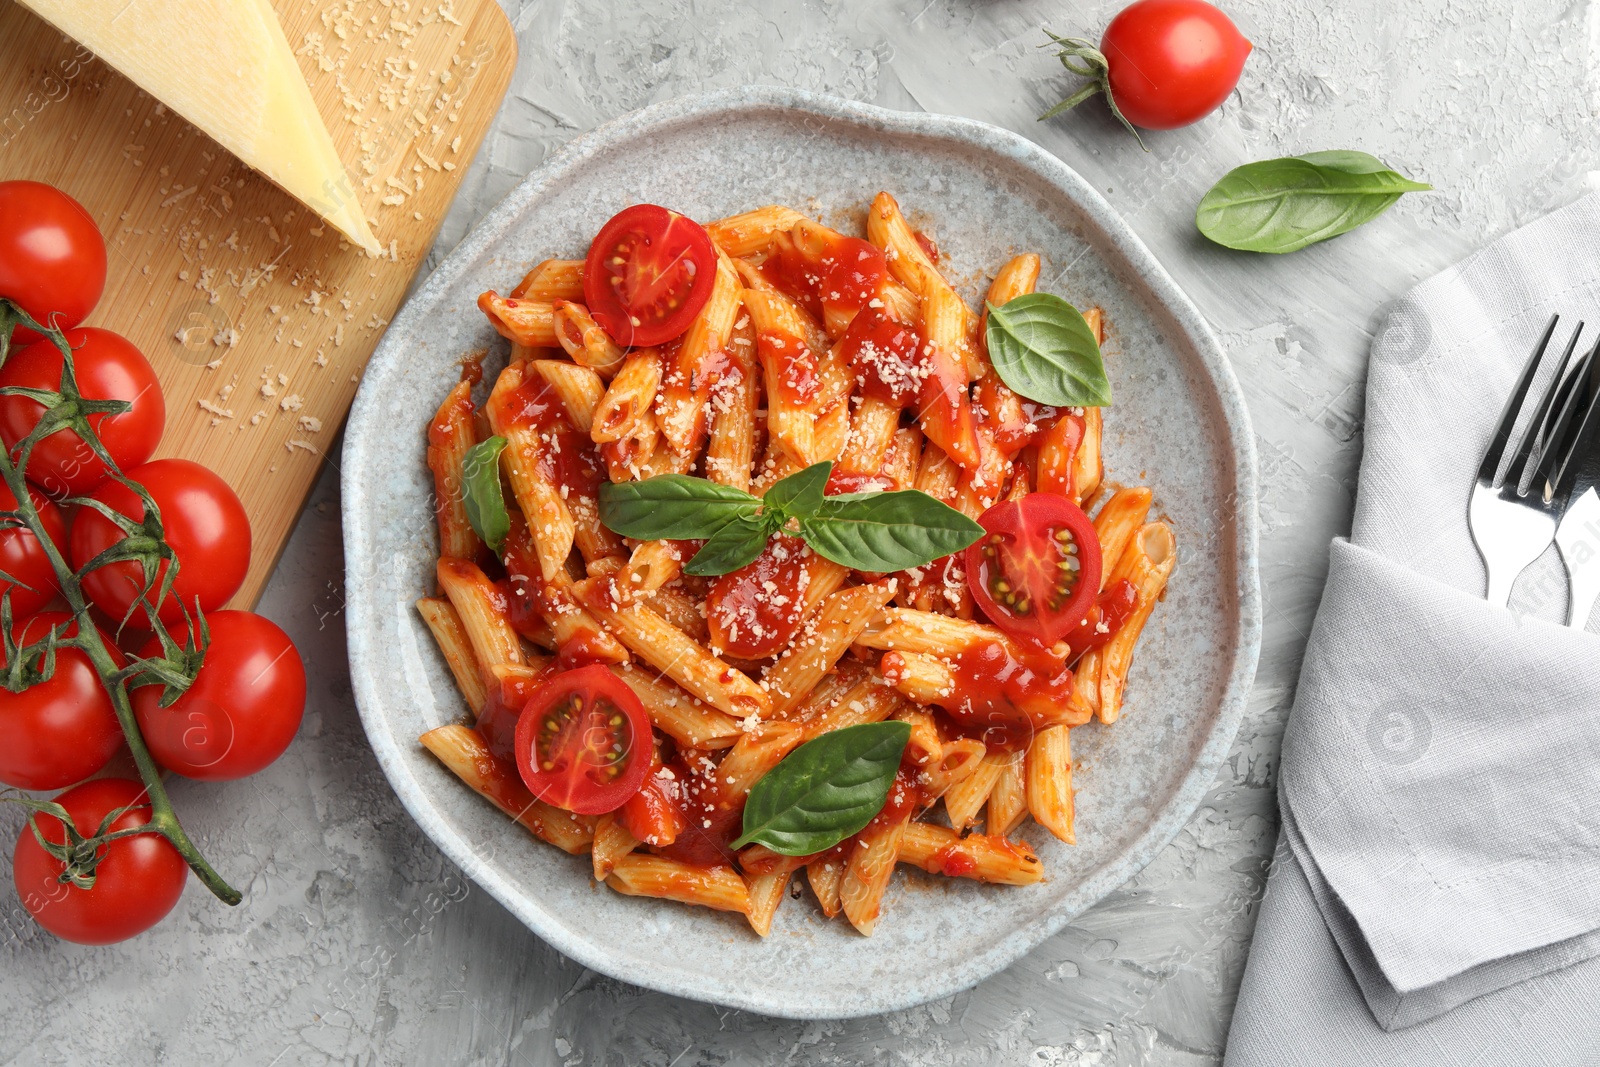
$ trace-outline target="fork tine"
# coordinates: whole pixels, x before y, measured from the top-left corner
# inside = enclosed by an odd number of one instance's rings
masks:
[[[1576,489],[1576,480],[1581,477],[1591,452],[1596,433],[1600,431],[1600,339],[1590,351],[1589,379],[1583,394],[1587,400],[1576,430],[1561,456],[1546,492],[1552,496],[1563,488]]]
[[[1500,483],[1496,478],[1502,459],[1530,385],[1560,316],[1553,314],[1520,375],[1502,411],[1494,434],[1478,473],[1478,483],[1498,487]]]
[[[1533,485],[1538,485],[1545,503],[1555,501],[1562,479],[1551,476],[1553,471],[1564,467],[1570,454],[1574,420],[1589,398],[1593,361],[1600,346],[1598,342],[1576,362],[1571,371],[1559,385],[1560,397],[1550,408],[1550,414],[1554,416],[1541,431],[1527,462],[1534,470]]]
[[[1526,495],[1527,481],[1538,461],[1549,417],[1568,383],[1572,356],[1584,324],[1580,321],[1556,364],[1554,373],[1542,394],[1524,433],[1513,454],[1512,461],[1507,467],[1506,478],[1516,489],[1519,495]],[[1517,472],[1513,481],[1513,468]]]

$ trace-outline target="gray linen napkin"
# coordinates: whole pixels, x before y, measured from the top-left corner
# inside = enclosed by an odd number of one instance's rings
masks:
[[[1227,1065],[1475,1063],[1492,1046],[1494,1062],[1600,1063],[1594,1008],[1600,995],[1600,643],[1555,624],[1565,615],[1565,580],[1554,548],[1523,575],[1507,612],[1481,600],[1486,576],[1466,523],[1466,500],[1500,405],[1550,312],[1600,322],[1600,198],[1588,197],[1497,241],[1463,263],[1421,284],[1394,307],[1373,346],[1367,390],[1366,438],[1352,539],[1333,545],[1328,586],[1312,633],[1285,741],[1280,780],[1283,831],[1229,1040]],[[1519,1030],[1514,1053],[1495,1038]]]

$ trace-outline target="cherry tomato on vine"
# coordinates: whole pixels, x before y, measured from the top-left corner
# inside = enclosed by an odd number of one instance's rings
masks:
[[[79,782],[103,768],[124,742],[123,735],[112,704],[89,657],[77,648],[58,649],[53,676],[16,694],[0,688],[0,783],[28,790],[56,790]],[[43,639],[51,628],[71,621],[64,631],[67,637],[78,633],[76,622],[66,612],[43,612],[13,624],[13,635],[19,647]],[[120,655],[114,650],[111,654],[121,663]]]
[[[73,197],[51,186],[36,181],[16,180],[0,182],[0,296],[13,300],[36,321],[65,328],[75,327],[91,312],[103,293],[107,269],[106,245],[92,217]],[[29,344],[40,339],[38,332],[19,326],[12,337],[13,345]]]
[[[19,580],[20,586],[0,577],[0,595],[10,592],[13,617],[23,617],[38,611],[52,600],[58,591],[57,577],[44,548],[32,531],[25,527],[14,526],[0,529],[0,572]],[[67,541],[65,523],[59,508],[35,489],[29,487],[30,498],[38,511],[49,538],[64,555]],[[0,511],[15,510],[17,499],[6,484],[0,480]]]
[[[134,835],[102,845],[92,888],[86,890],[58,881],[66,866],[40,846],[29,827],[24,824],[14,850],[13,876],[22,903],[38,924],[62,939],[84,944],[109,944],[130,938],[154,926],[172,910],[181,896],[189,869],[178,850],[155,832]],[[151,817],[143,783],[129,779],[107,778],[87,782],[54,798],[67,811],[80,835],[95,836],[105,815],[119,808],[133,806],[110,824],[113,831],[145,825]],[[45,839],[55,844],[66,844],[67,836],[60,818],[39,812],[35,820]]]
[[[220,611],[206,615],[210,638],[202,666],[192,685],[168,709],[158,706],[163,689],[159,684],[136,687],[130,695],[142,734],[153,756],[163,766],[186,777],[211,781],[231,780],[255,773],[275,761],[293,740],[302,719],[306,694],[306,676],[301,659],[289,636],[268,619],[247,611]],[[161,644],[153,638],[140,653],[143,658],[161,656]]]
[[[617,343],[627,346],[659,345],[680,336],[711,295],[718,262],[708,234],[696,221],[657,205],[641,204],[624,209],[603,226],[590,246],[585,265],[584,294],[590,313]]]
[[[208,613],[222,607],[241,585],[249,566],[251,534],[248,518],[240,500],[219,476],[197,463],[180,459],[161,459],[124,471],[127,478],[146,487],[161,513],[166,539],[177,556],[180,567],[171,592],[158,609],[162,621],[176,624],[182,617],[179,601],[193,614],[197,599],[201,610]],[[141,593],[143,576],[138,563],[126,561],[103,566],[83,576],[82,587],[93,603],[113,619],[122,620]],[[79,570],[99,553],[125,538],[123,532],[102,514],[85,506],[77,514],[69,538],[72,565]],[[143,519],[143,503],[134,492],[118,482],[107,482],[92,497],[129,518]],[[155,577],[158,585],[167,568],[163,563]]]
[[[1108,78],[1111,95],[1128,121],[1146,129],[1173,129],[1194,123],[1220,106],[1237,83],[1252,45],[1221,10],[1203,0],[1140,0],[1121,11],[1107,27],[1100,45],[1109,65]]]
[[[531,695],[518,721],[515,742],[517,764],[523,781],[540,800],[579,814],[600,814],[616,810],[638,791],[654,757],[650,722],[644,707],[632,690],[606,667],[596,664],[560,673]]]
[[[86,326],[65,332],[73,351],[76,378],[81,394],[88,399],[129,401],[133,408],[118,415],[92,414],[88,420],[114,461],[124,470],[145,462],[153,454],[162,435],[166,413],[162,391],[153,368],[136,347],[116,333]],[[25,472],[31,482],[53,496],[84,495],[100,485],[108,475],[104,464],[72,429],[62,428],[36,443]],[[54,343],[44,339],[11,356],[0,370],[0,385],[59,390],[63,360]],[[12,449],[34,429],[45,409],[38,402],[22,396],[0,396],[0,438]]]
[[[1052,493],[1032,492],[1018,501],[1006,501],[989,508],[978,520],[986,535],[964,550],[970,588],[976,604],[993,623],[1010,633],[1048,647],[1068,635],[1090,609],[1100,588],[1101,556],[1098,538],[1089,517],[1067,498]]]

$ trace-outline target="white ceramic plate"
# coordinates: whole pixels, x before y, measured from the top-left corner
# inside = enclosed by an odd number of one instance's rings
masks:
[[[1257,659],[1260,631],[1253,440],[1238,384],[1199,313],[1110,207],[1067,165],[1012,132],[959,118],[889,111],[790,90],[745,88],[672,101],[623,117],[571,142],[492,211],[398,314],[368,368],[349,420],[343,462],[349,650],[355,694],[372,747],[402,802],[443,851],[546,941],[589,968],[654,989],[773,1015],[808,1018],[857,1016],[901,1008],[969,987],[1022,955],[1144,866],[1182,827],[1211,783],[1235,733]],[[511,287],[531,264],[546,257],[581,257],[593,232],[616,211],[637,201],[663,203],[703,220],[770,203],[786,203],[858,232],[865,206],[879,189],[892,190],[915,222],[934,233],[969,301],[1010,254],[1033,249],[1044,256],[1043,288],[1107,314],[1106,359],[1116,401],[1105,422],[1108,478],[1149,483],[1180,544],[1179,568],[1138,649],[1122,721],[1075,729],[1078,845],[1067,848],[1031,824],[1024,832],[1048,871],[1043,884],[1015,889],[904,872],[892,883],[875,936],[863,939],[842,921],[824,922],[810,897],[784,902],[770,938],[758,939],[737,916],[612,893],[592,884],[588,858],[568,856],[534,840],[451,776],[416,741],[428,729],[463,718],[465,708],[412,602],[432,589],[436,550],[424,424],[457,376],[457,359],[476,348],[505,349],[474,305],[479,292]]]

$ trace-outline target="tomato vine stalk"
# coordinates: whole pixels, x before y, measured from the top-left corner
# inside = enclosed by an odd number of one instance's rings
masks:
[[[92,838],[81,838],[59,804],[29,800],[29,821],[38,842],[67,866],[60,880],[84,889],[93,884],[93,871],[105,843],[133,833],[157,833],[171,843],[205,887],[228,905],[238,904],[243,896],[213,869],[182,827],[163,784],[160,770],[143,739],[128,693],[129,682],[139,678],[166,685],[162,705],[170,705],[192,682],[203,658],[206,636],[203,616],[190,629],[201,633],[180,648],[159,619],[157,608],[169,593],[180,564],[164,537],[158,507],[143,486],[126,479],[88,419],[126,412],[128,402],[85,399],[78,390],[71,346],[62,330],[36,321],[12,301],[0,298],[0,367],[9,359],[13,329],[20,324],[48,338],[63,356],[59,391],[3,387],[0,394],[26,396],[46,408],[36,428],[14,448],[0,448],[0,472],[17,503],[14,511],[0,513],[0,525],[28,528],[43,547],[76,623],[76,634],[68,637],[57,627],[35,644],[20,649],[13,640],[9,592],[0,601],[0,625],[6,652],[4,687],[15,692],[44,680],[53,669],[55,649],[76,648],[90,660],[109,698],[142,781],[151,809],[149,821],[135,830],[105,833],[116,812]],[[126,537],[74,572],[46,530],[23,473],[37,441],[63,428],[75,432],[119,482],[138,495],[144,506],[144,519],[135,522],[91,499],[71,498],[68,502],[96,509],[121,528]],[[140,563],[145,581],[135,608],[142,608],[164,651],[161,657],[131,660],[122,667],[93,620],[81,582],[83,574],[110,564],[130,561]],[[35,819],[39,811],[51,812],[67,827],[64,845],[45,841]],[[42,656],[42,673],[28,666]]]

